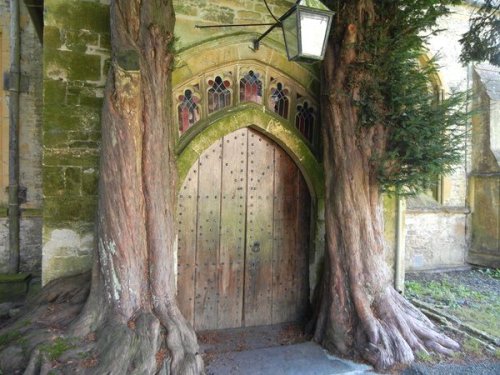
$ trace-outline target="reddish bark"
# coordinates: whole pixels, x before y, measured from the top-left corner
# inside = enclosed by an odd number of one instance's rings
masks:
[[[173,373],[199,373],[204,371],[194,332],[181,315],[175,300],[174,261],[175,242],[176,172],[174,149],[175,129],[172,123],[171,105],[169,101],[171,88],[170,73],[173,55],[169,48],[173,41],[174,15],[171,0],[142,1],[138,0],[116,1],[111,2],[111,25],[112,63],[105,92],[102,122],[102,144],[97,231],[97,257],[93,273],[91,296],[80,318],[73,326],[73,332],[82,335],[97,329],[97,345],[102,353],[98,368],[92,370],[101,373],[135,372],[153,373],[160,370],[157,366],[168,366]],[[158,353],[164,353],[166,348],[168,353],[158,364]]]
[[[323,138],[325,182],[326,257],[314,339],[327,347],[348,355],[360,355],[380,369],[385,369],[397,364],[411,362],[416,351],[430,349],[447,354],[459,345],[438,332],[430,321],[392,288],[389,270],[384,258],[384,238],[380,188],[376,177],[377,167],[372,157],[385,151],[386,130],[382,123],[363,128],[358,125],[359,106],[355,105],[362,83],[371,78],[355,67],[359,54],[355,44],[362,42],[363,32],[369,32],[370,21],[375,17],[372,0],[349,2],[343,12],[344,22],[338,23],[329,43],[324,64],[324,78],[326,93],[323,97]]]

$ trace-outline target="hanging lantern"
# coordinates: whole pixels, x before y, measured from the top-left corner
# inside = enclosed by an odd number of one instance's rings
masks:
[[[283,32],[288,59],[293,61],[310,62],[323,59],[334,12],[330,11],[327,7],[318,0],[299,0],[293,8],[280,18]]]

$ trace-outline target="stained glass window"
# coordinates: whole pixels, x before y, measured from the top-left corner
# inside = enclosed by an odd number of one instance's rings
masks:
[[[259,78],[260,74],[250,70],[240,81],[240,102],[251,101],[262,105],[262,82]]]
[[[305,101],[297,106],[297,110],[295,120],[295,126],[305,138],[312,142],[313,136],[313,132],[315,116],[314,115],[314,110],[307,101]]]
[[[230,87],[230,82],[227,80],[223,80],[220,76],[216,76],[214,80],[209,80],[208,84],[212,87],[208,91],[208,113],[212,113],[226,107],[230,106],[231,102],[231,92],[228,88]]]
[[[183,133],[190,127],[200,119],[200,113],[198,103],[197,105],[198,99],[193,94],[191,90],[187,89],[184,91],[184,95],[179,96],[179,101],[181,102],[178,107],[179,129],[180,132]]]
[[[276,113],[282,117],[286,119],[288,118],[289,106],[288,90],[284,88],[282,83],[277,83],[276,87],[271,89],[270,106],[271,110],[272,110]]]

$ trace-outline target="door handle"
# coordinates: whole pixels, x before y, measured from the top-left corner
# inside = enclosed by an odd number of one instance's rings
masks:
[[[256,253],[260,252],[260,243],[259,241],[255,241],[251,248],[252,252]]]

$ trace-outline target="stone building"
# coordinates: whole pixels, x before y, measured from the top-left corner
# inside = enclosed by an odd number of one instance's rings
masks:
[[[193,255],[187,248],[212,251],[222,265],[228,244],[241,252],[230,255],[237,261],[246,247],[256,254],[267,246],[285,248],[292,240],[272,217],[279,217],[301,233],[296,251],[301,254],[293,267],[308,277],[307,285],[293,284],[294,288],[307,290],[314,284],[324,242],[322,169],[320,155],[319,71],[317,66],[297,64],[286,59],[281,33],[275,30],[263,41],[258,51],[253,51],[251,41],[262,33],[262,28],[197,29],[194,25],[273,22],[264,4],[251,0],[174,0],[176,16],[176,58],[173,76],[174,121],[178,129],[177,151],[180,182],[179,194],[178,283],[184,288],[191,288]],[[110,55],[109,6],[107,1],[46,0],[26,3],[43,5],[43,49],[38,39],[26,8],[22,8],[22,69],[28,83],[21,97],[21,180],[28,197],[22,205],[22,248],[23,270],[41,274],[43,282],[89,269],[94,245],[94,220],[96,214],[101,105]],[[466,30],[471,6],[454,7],[454,14],[442,21],[447,30],[430,41],[428,56],[441,55],[440,74],[433,83],[433,88],[439,96],[448,95],[451,90],[475,88],[479,95],[475,105],[488,108],[470,124],[474,135],[464,146],[464,159],[451,175],[439,177],[436,190],[405,201],[386,198],[385,203],[387,258],[398,272],[397,281],[400,289],[404,269],[412,271],[464,267],[469,263],[498,265],[499,181],[498,87],[490,83],[498,79],[498,71],[493,71],[486,82],[479,69],[458,64],[459,35]],[[0,207],[5,207],[7,178],[6,92],[2,90],[0,190]],[[0,12],[3,72],[8,71],[8,3],[2,2]],[[0,213],[0,268],[8,252],[6,239],[7,227],[4,208]],[[273,14],[282,15],[294,2],[289,0],[269,1]],[[223,231],[225,221],[244,221],[237,235]],[[252,191],[278,198],[268,204],[253,200]],[[229,191],[245,191],[226,202],[225,190],[212,190],[227,184]],[[196,314],[196,303],[188,302],[194,295],[185,300],[184,311],[188,315]],[[296,203],[293,213],[283,209],[290,195]],[[273,235],[262,241],[255,233],[269,233],[266,226],[271,227]],[[254,183],[260,179],[278,181],[272,187]],[[206,207],[232,207],[215,213]],[[207,259],[207,272],[214,272]],[[199,222],[209,223],[201,229]],[[251,220],[267,213],[267,217]]]
[[[20,116],[19,120],[20,176],[21,231],[20,238],[21,258],[20,267],[22,272],[40,273],[42,258],[41,254],[42,240],[42,211],[43,201],[42,178],[42,65],[42,45],[26,6],[22,6],[20,19],[21,59]],[[8,74],[10,70],[10,9],[8,0],[0,1],[0,57],[1,71],[4,78],[4,86],[0,92],[0,248],[0,272],[8,272],[9,251],[7,210],[8,205],[9,167],[9,143]]]

